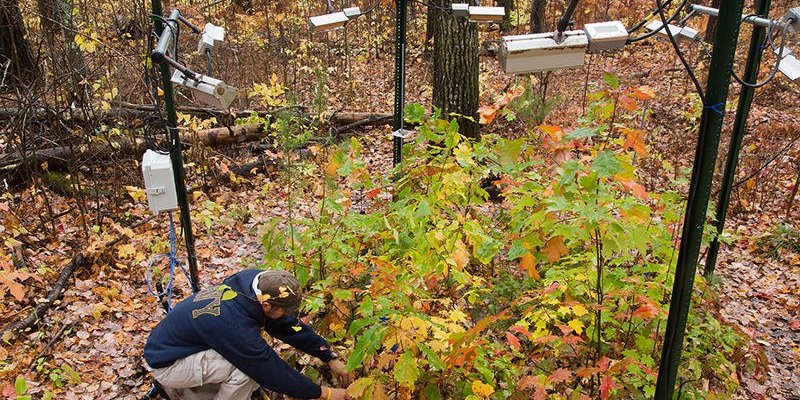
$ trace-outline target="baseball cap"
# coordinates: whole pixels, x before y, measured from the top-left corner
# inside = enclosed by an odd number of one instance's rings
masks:
[[[273,306],[283,308],[290,314],[295,314],[299,308],[302,300],[302,292],[299,282],[295,276],[289,272],[284,270],[277,269],[275,270],[267,270],[258,274],[253,281],[252,286],[257,298],[261,302],[265,301]]]

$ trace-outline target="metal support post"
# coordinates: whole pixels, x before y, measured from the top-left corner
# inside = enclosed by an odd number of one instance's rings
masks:
[[[742,142],[745,129],[755,91],[755,88],[743,85],[741,91],[727,155],[725,168],[716,209],[716,221],[717,237],[710,243],[704,271],[705,276],[713,275],[720,245],[718,237],[722,234],[725,222]],[[762,45],[765,38],[766,30],[762,25],[754,25],[753,27],[745,73],[741,80],[748,83],[755,83],[758,75],[763,50]],[[771,4],[771,0],[757,0],[755,15],[767,15]]]
[[[393,165],[399,164],[402,160],[402,149],[404,140],[403,136],[404,108],[405,64],[406,36],[407,4],[407,0],[395,0],[396,8],[395,47],[395,77],[394,81],[395,85],[394,111],[393,120]]]
[[[655,394],[655,400],[672,400],[680,359],[693,286],[715,165],[736,48],[744,0],[728,0],[721,7],[707,84],[704,107],[701,117],[699,132],[677,263]]]
[[[191,282],[193,292],[199,291],[199,279],[189,207],[180,139],[177,127],[177,115],[171,81],[170,67],[169,63],[161,62],[160,67],[167,119],[167,123],[170,159],[172,164],[178,202],[181,213],[181,226],[184,234]],[[155,16],[163,16],[161,0],[152,0],[152,11]],[[157,36],[161,37],[165,27],[161,18],[154,17],[154,24]]]

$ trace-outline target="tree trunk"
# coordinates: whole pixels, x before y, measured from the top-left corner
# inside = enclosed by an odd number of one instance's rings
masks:
[[[513,29],[513,25],[511,19],[511,15],[515,8],[515,4],[514,0],[496,0],[496,5],[501,6],[505,8],[505,15],[501,24],[500,25],[501,32],[504,33],[511,31]]]
[[[546,31],[547,29],[545,25],[546,24],[545,20],[547,5],[547,0],[532,0],[531,8],[530,21],[530,31],[533,33],[541,33]]]
[[[42,28],[42,33],[49,48],[53,75],[53,82],[65,82],[66,99],[71,104],[83,105],[88,98],[83,86],[85,81],[86,67],[81,50],[75,41],[75,37],[77,33],[72,14],[73,7],[70,0],[37,0]],[[85,38],[88,42],[93,39]]]
[[[39,72],[33,58],[29,43],[25,38],[25,29],[17,0],[0,0],[0,87],[5,85],[14,86],[28,86],[38,78]]]
[[[434,19],[433,84],[433,105],[441,110],[444,118],[449,118],[450,112],[461,116],[457,117],[460,128],[460,133],[465,136],[475,138],[480,138],[477,112],[479,99],[479,87],[478,76],[479,72],[478,43],[478,36],[476,24],[469,21],[465,18],[455,18],[450,14],[437,10]],[[434,3],[443,8],[450,8],[451,1],[446,0],[435,0]],[[470,116],[473,120],[465,118]]]
[[[708,43],[712,43],[713,44],[716,33],[717,23],[717,18],[709,15],[706,29],[704,41]],[[712,0],[710,7],[720,9],[721,0]]]

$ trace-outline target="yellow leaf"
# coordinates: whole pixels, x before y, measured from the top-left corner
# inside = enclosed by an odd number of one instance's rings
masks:
[[[588,314],[588,312],[586,308],[582,305],[578,304],[579,305],[575,305],[571,306],[572,312],[578,317]]]
[[[453,258],[457,267],[460,269],[464,269],[468,264],[470,259],[469,252],[467,249],[465,244],[460,239],[456,243],[456,248],[453,254]]]
[[[480,398],[488,398],[495,391],[493,387],[478,380],[472,381],[472,389],[473,393]]]
[[[536,269],[535,260],[534,256],[530,252],[526,252],[522,257],[520,263],[520,269],[526,270],[528,274],[533,280],[537,280],[541,277]]]
[[[359,378],[353,382],[346,388],[347,394],[350,398],[357,399],[363,397],[366,389],[374,382],[374,378],[370,377],[365,378]]]
[[[572,319],[568,324],[568,326],[572,328],[576,333],[580,335],[583,331],[584,327],[583,322],[578,319]]]

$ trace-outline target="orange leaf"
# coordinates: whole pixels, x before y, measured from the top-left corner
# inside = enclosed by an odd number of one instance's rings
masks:
[[[21,301],[24,300],[25,291],[25,287],[17,282],[11,281],[7,283],[9,291],[14,297],[17,301]]]
[[[645,132],[641,130],[636,129],[632,129],[622,128],[621,131],[625,134],[626,138],[624,145],[626,150],[634,150],[638,154],[643,157],[647,155],[648,151],[644,142],[644,138]]]
[[[519,350],[521,349],[521,345],[519,339],[513,334],[509,332],[506,332],[506,338],[509,343],[514,349]]]
[[[488,125],[493,121],[496,116],[498,110],[493,104],[488,106],[482,106],[478,109],[479,117],[479,123],[483,125]]]
[[[556,262],[563,256],[568,254],[568,250],[564,243],[564,238],[561,236],[556,236],[549,239],[544,247],[543,252],[551,263]]]
[[[528,275],[535,280],[537,280],[541,277],[536,269],[535,260],[534,256],[530,252],[526,252],[522,257],[520,263],[520,269],[527,271]]]
[[[649,196],[644,186],[638,183],[631,181],[627,181],[622,183],[634,196],[640,199],[645,200],[649,198]]]
[[[624,109],[627,111],[632,112],[637,110],[638,109],[638,105],[635,99],[632,98],[624,95],[621,95],[618,100],[619,105]]]
[[[534,400],[546,400],[547,396],[547,392],[545,387],[541,384],[537,384],[536,386],[536,390],[533,397]]]
[[[537,383],[537,379],[535,376],[529,375],[524,377],[518,382],[517,386],[517,390],[521,391],[529,388],[533,386]]]
[[[653,304],[649,302],[645,302],[647,303],[641,305],[638,309],[634,311],[632,315],[644,319],[651,319],[659,314],[659,309]]]
[[[549,136],[556,141],[560,142],[564,138],[564,133],[563,129],[559,126],[549,125],[540,125],[539,128],[540,129]]]
[[[631,93],[636,99],[645,101],[655,98],[655,91],[650,87],[645,85],[632,89]]]

